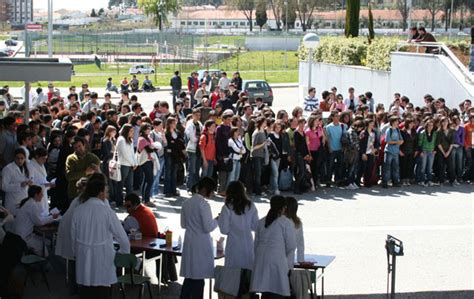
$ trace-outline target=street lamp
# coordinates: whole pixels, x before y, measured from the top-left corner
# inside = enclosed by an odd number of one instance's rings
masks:
[[[309,50],[308,57],[308,85],[307,83],[308,91],[311,87],[312,65],[312,60],[313,50],[317,48],[320,44],[320,40],[319,36],[314,33],[307,33],[303,38],[303,46]]]
[[[52,58],[53,50],[53,40],[52,36],[53,32],[53,0],[48,0],[48,57],[51,58]]]

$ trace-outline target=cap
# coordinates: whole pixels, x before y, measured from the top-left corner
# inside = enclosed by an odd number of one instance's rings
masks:
[[[222,115],[223,118],[228,117],[232,117],[234,114],[234,112],[230,109],[228,109],[224,111]]]

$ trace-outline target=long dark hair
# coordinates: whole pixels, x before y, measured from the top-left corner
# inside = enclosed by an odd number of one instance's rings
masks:
[[[99,194],[105,190],[107,183],[106,179],[104,175],[100,173],[93,173],[95,174],[91,175],[87,181],[84,191],[80,194],[79,199],[82,203],[86,202],[88,200],[92,197],[97,197]]]
[[[297,215],[298,205],[297,200],[293,197],[286,197],[286,202],[287,206],[286,215],[288,218],[294,222],[296,228],[299,228],[301,225],[301,220]]]
[[[14,154],[15,158],[18,154],[22,154],[25,158],[26,159],[26,152],[23,148],[17,148],[14,152]],[[25,176],[29,178],[30,177],[30,173],[28,168],[27,165],[27,160],[25,160],[24,164],[23,165],[24,170],[25,174]]]
[[[34,196],[42,191],[42,189],[41,187],[36,185],[33,185],[29,187],[28,192],[28,197],[22,200],[19,205],[19,208],[23,207],[23,206],[30,198],[34,198]]]
[[[213,178],[207,177],[202,177],[192,188],[192,192],[195,193],[202,193],[209,197],[214,190],[215,192],[217,185]]]
[[[265,228],[269,227],[281,214],[283,210],[286,206],[286,198],[280,195],[276,195],[276,196],[271,197],[270,202],[270,210],[269,210],[265,219]]]
[[[150,140],[148,135],[146,135],[146,131],[147,129],[151,129],[151,126],[147,123],[143,123],[140,128],[139,135],[144,138],[149,142],[150,142]]]
[[[124,124],[120,132],[120,135],[124,137],[127,143],[132,143],[132,138],[128,138],[130,137],[128,136],[130,131],[131,130],[133,129],[132,125],[128,124]]]
[[[248,198],[246,194],[244,185],[239,181],[231,181],[227,187],[226,192],[225,205],[229,208],[233,210],[235,214],[240,215],[245,214],[246,207],[251,208],[251,202]]]

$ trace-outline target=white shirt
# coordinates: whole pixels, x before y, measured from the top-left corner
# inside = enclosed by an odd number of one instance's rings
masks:
[[[91,111],[96,111],[100,109],[100,105],[96,102],[95,104],[91,101],[93,100],[90,100],[86,103],[85,103],[82,109],[82,110],[83,113],[87,113]]]
[[[287,257],[296,249],[296,240],[294,230],[294,225],[291,220],[284,216],[279,216],[269,227],[265,228],[265,218],[260,219],[255,235],[255,259],[252,276],[251,285],[251,292],[269,292],[285,296],[290,296],[290,290],[288,273],[290,269],[288,265]]]
[[[304,242],[303,225],[301,222],[299,228],[293,227],[295,228],[296,246],[296,262],[304,262],[305,246]],[[295,251],[292,251],[288,257],[288,265],[290,269],[294,269],[295,257]]]
[[[28,186],[21,186],[21,184],[29,179],[26,175],[24,171],[22,172],[19,167],[15,162],[10,162],[2,171],[2,189],[5,193],[4,205],[7,210],[14,215],[18,214],[17,213],[17,207],[21,200],[27,197]]]
[[[230,80],[226,77],[221,77],[218,83],[218,85],[220,88],[220,90],[228,90],[230,82]]]
[[[44,165],[40,165],[35,159],[31,159],[28,165],[28,168],[30,172],[30,176],[32,179],[34,184],[39,186],[42,187],[43,191],[43,198],[41,202],[37,204],[39,204],[42,210],[43,215],[44,214],[48,214],[49,212],[48,196],[47,191],[50,188],[45,185],[49,183],[47,179],[47,173],[45,168]]]
[[[222,234],[227,235],[225,255],[225,266],[229,267],[247,269],[251,270],[253,268],[254,258],[254,242],[252,233],[257,227],[259,219],[257,210],[253,202],[249,207],[247,207],[244,214],[238,215],[230,208],[226,205],[223,206],[218,220],[219,228]]]
[[[19,235],[23,240],[27,241],[27,239],[33,232],[35,226],[42,226],[50,223],[54,221],[52,216],[44,217],[41,216],[42,211],[41,208],[34,199],[31,198],[19,209],[15,219],[13,229],[13,233]]]
[[[116,146],[118,163],[122,166],[126,166],[133,167],[138,165],[137,159],[133,145],[133,143],[128,143],[123,136],[120,136],[117,140],[117,142]]]
[[[188,140],[187,146],[186,147],[186,151],[195,153],[199,142],[199,137],[201,132],[196,132],[196,125],[195,125],[193,120],[191,119],[187,122],[185,130],[185,134]],[[198,120],[199,128],[203,129],[202,128],[202,124]]]
[[[235,140],[231,138],[230,137],[228,141],[228,145],[232,150],[230,156],[231,159],[235,160],[239,160],[241,159],[243,154],[245,154],[246,150],[245,147],[242,142],[241,138],[239,136],[239,138]]]
[[[181,227],[185,229],[185,233],[182,254],[180,276],[192,279],[199,279],[212,278],[214,275],[214,258],[213,245],[209,234],[217,228],[217,221],[213,219],[211,209],[209,204],[204,197],[198,194],[194,194],[191,198],[185,201],[182,206],[181,213]]]
[[[90,286],[109,286],[117,282],[116,271],[114,263],[115,252],[113,241],[114,239],[120,245],[119,253],[130,253],[130,244],[127,236],[116,214],[103,200],[96,198],[91,198],[75,208],[71,228],[71,238],[73,253],[76,259],[76,281],[79,285]]]

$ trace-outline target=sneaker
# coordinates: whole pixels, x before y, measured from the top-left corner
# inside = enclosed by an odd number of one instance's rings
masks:
[[[392,186],[395,187],[401,187],[401,184],[399,183],[393,183]]]
[[[455,180],[453,184],[456,186],[458,186],[462,184],[457,180]]]
[[[428,183],[427,182],[425,186],[427,187],[430,187],[435,186],[435,183],[434,183],[430,181]]]
[[[278,190],[277,189],[274,193],[274,195],[280,195],[280,191]]]
[[[359,185],[358,187],[356,183],[352,183],[353,188],[354,186],[354,190],[355,190],[359,189]]]
[[[350,184],[345,188],[349,190],[353,190],[357,189],[356,186],[355,188],[353,184]]]

